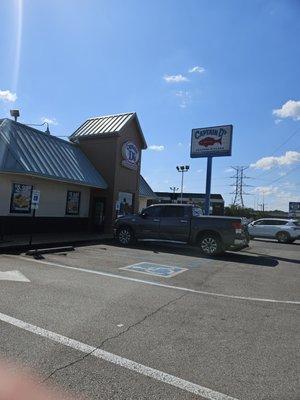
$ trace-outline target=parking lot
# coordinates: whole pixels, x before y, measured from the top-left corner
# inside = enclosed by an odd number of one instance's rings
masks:
[[[46,384],[56,384],[69,391],[89,399],[165,399],[260,400],[264,399],[293,400],[299,399],[297,364],[297,351],[299,347],[299,313],[300,241],[290,244],[281,244],[268,240],[255,240],[247,250],[212,259],[201,256],[197,249],[148,244],[123,249],[112,242],[80,247],[73,252],[45,255],[41,261],[22,255],[0,255],[0,271],[19,271],[19,281],[0,280],[0,353],[3,358],[14,360],[35,370]]]

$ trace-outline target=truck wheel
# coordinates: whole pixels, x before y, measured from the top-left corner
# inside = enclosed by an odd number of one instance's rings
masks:
[[[220,240],[216,235],[207,233],[200,238],[199,243],[200,250],[203,254],[211,256],[220,254],[224,251]]]
[[[288,233],[286,232],[278,232],[276,236],[277,239],[279,243],[288,243],[290,239],[290,237]]]
[[[134,235],[132,230],[128,227],[124,226],[125,227],[121,227],[117,232],[117,239],[120,244],[124,246],[127,246],[131,244],[134,240]]]

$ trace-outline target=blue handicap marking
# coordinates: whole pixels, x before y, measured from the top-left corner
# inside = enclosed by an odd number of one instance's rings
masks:
[[[172,277],[187,270],[187,268],[183,268],[175,266],[168,266],[164,265],[145,262],[134,264],[126,267],[120,268],[120,269],[138,272],[151,275],[163,277]]]

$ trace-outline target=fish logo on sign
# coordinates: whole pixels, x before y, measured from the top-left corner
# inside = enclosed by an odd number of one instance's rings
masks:
[[[229,156],[231,155],[232,141],[232,132],[233,128],[232,125],[224,125],[218,126],[199,128],[192,129],[191,142],[191,158],[206,157]]]
[[[201,140],[198,142],[200,146],[208,147],[209,146],[213,146],[214,144],[219,143],[221,146],[222,144],[222,137],[219,139],[215,139],[211,137],[205,137],[205,138]]]

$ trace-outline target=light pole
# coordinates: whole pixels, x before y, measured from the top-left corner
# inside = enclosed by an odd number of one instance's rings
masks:
[[[172,190],[172,196],[171,194],[172,199],[172,203],[175,202],[175,192],[179,190],[180,189],[174,186],[172,187],[170,187],[171,192]]]
[[[183,202],[183,179],[184,173],[188,171],[189,170],[189,166],[187,165],[185,166],[178,166],[176,167],[177,171],[181,173],[182,174],[181,179],[181,205]]]

